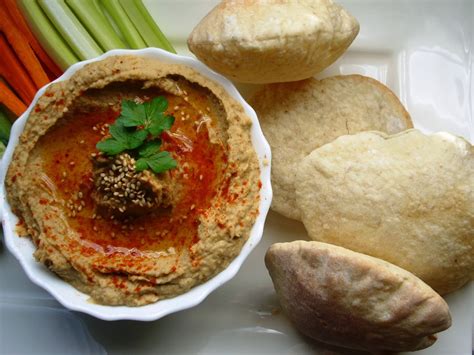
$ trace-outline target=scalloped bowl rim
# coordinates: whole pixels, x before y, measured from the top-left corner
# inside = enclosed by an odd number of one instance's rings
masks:
[[[46,290],[60,303],[68,309],[85,313],[104,320],[131,320],[150,321],[159,319],[169,314],[193,307],[199,304],[213,291],[233,278],[237,273],[245,260],[262,238],[265,220],[269,209],[272,197],[272,190],[270,180],[270,169],[271,155],[270,148],[262,132],[256,113],[245,101],[232,83],[221,75],[216,73],[194,58],[173,54],[157,48],[149,48],[138,50],[112,50],[96,58],[76,63],[67,69],[62,76],[53,82],[68,80],[76,72],[87,64],[105,59],[110,56],[123,55],[133,55],[160,59],[165,62],[182,64],[188,66],[221,85],[229,95],[242,105],[246,113],[252,119],[251,137],[253,146],[257,154],[260,167],[260,177],[261,183],[259,213],[250,233],[249,237],[238,256],[222,271],[206,282],[194,287],[187,292],[173,298],[161,300],[155,303],[139,307],[117,306],[108,306],[92,303],[89,296],[79,291],[65,281],[58,277],[41,264],[36,261],[32,255],[35,249],[32,241],[28,238],[20,238],[14,229],[19,220],[12,212],[6,199],[5,182],[5,176],[14,151],[31,110],[50,84],[46,85],[37,92],[34,99],[28,109],[13,125],[10,140],[0,165],[0,216],[2,221],[6,246],[19,261],[22,267],[31,281]]]

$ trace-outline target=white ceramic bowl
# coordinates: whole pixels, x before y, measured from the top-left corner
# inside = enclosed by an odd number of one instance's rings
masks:
[[[123,319],[147,321],[155,320],[172,313],[192,307],[200,303],[214,290],[234,277],[249,254],[261,240],[266,216],[271,202],[272,194],[270,179],[270,168],[271,154],[269,146],[262,132],[255,112],[244,100],[230,81],[209,69],[203,64],[193,58],[171,54],[163,50],[151,48],[140,50],[112,50],[97,58],[77,63],[71,66],[57,81],[62,81],[70,78],[74,73],[87,64],[114,55],[132,55],[154,58],[167,62],[187,65],[224,87],[228,93],[244,107],[246,113],[251,119],[253,123],[251,131],[252,143],[257,153],[260,165],[261,172],[260,176],[261,182],[259,214],[249,236],[239,255],[233,260],[227,268],[208,281],[175,298],[163,300],[146,306],[137,307],[97,305],[89,302],[89,296],[77,290],[51,272],[43,265],[37,262],[32,255],[35,249],[30,239],[26,238],[20,238],[14,230],[19,219],[13,214],[5,196],[5,175],[12,158],[13,152],[19,141],[19,137],[24,127],[32,108],[40,97],[46,91],[47,85],[39,90],[29,108],[15,123],[12,128],[10,140],[0,165],[0,216],[2,220],[5,242],[7,247],[19,261],[31,281],[45,289],[63,305],[72,310],[83,312],[104,320],[118,320]]]

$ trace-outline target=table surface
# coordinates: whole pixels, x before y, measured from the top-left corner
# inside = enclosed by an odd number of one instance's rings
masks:
[[[340,354],[343,350],[312,342],[297,333],[280,310],[271,282],[263,262],[263,254],[272,243],[308,238],[302,224],[270,211],[262,240],[234,279],[213,293],[200,306],[151,322],[118,321],[108,322],[64,309],[46,292],[29,281],[18,263],[3,246],[0,251],[0,354],[149,354],[153,353],[176,354],[192,353],[197,354],[265,354]],[[411,114],[416,127],[426,132],[447,131],[474,141],[473,80],[474,65],[472,61],[474,2],[469,1],[349,0],[340,2],[357,17],[361,25],[360,34],[347,53],[319,76],[357,73],[373,77],[388,85],[400,98]],[[217,1],[199,0],[144,0],[152,14],[181,54],[189,54],[185,42],[190,31]],[[471,354],[473,332],[474,288],[472,284],[446,297],[452,311],[453,323],[451,328],[439,335],[439,340],[434,346],[417,354]],[[257,87],[249,85],[237,85],[244,95],[250,95]]]

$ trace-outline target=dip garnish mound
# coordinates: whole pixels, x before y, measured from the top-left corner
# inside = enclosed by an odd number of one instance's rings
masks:
[[[250,139],[251,122],[242,108],[222,87],[187,66],[165,63],[156,59],[127,56],[115,56],[88,65],[78,71],[68,80],[52,84],[32,110],[9,167],[6,184],[8,200],[20,220],[18,230],[20,235],[30,236],[36,246],[35,257],[62,278],[101,304],[139,306],[178,295],[207,280],[225,268],[239,253],[249,234],[258,214],[260,182],[258,160]]]
[[[118,212],[119,216],[136,215],[154,211],[160,206],[169,207],[167,190],[162,180],[153,174],[142,172],[148,168],[157,174],[176,167],[176,161],[168,151],[161,150],[161,134],[166,130],[170,129],[175,120],[173,116],[167,116],[163,113],[168,107],[168,103],[165,97],[158,97],[148,102],[140,103],[123,100],[120,116],[109,128],[110,137],[95,144],[99,151],[110,156],[118,156],[118,159],[95,156],[94,172],[95,192],[93,196],[100,212],[107,214],[113,214]],[[132,155],[136,156],[137,160],[133,159]]]

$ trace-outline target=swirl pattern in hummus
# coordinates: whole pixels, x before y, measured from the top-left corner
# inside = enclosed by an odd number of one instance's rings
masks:
[[[6,183],[8,200],[21,221],[19,230],[21,235],[30,235],[36,247],[35,258],[81,291],[88,293],[94,301],[102,304],[139,306],[178,295],[207,280],[225,268],[239,253],[249,234],[258,213],[260,184],[258,160],[250,139],[251,122],[240,105],[226,93],[222,87],[186,66],[161,62],[155,59],[130,56],[115,56],[88,65],[74,74],[70,79],[52,84],[33,108],[8,171]],[[98,214],[92,196],[94,188],[93,159],[98,153],[94,145],[107,135],[107,128],[118,116],[121,101],[125,99],[145,101],[157,96],[165,96],[169,103],[167,112],[176,118],[171,130],[162,136],[163,145],[178,162],[178,167],[163,173],[163,181],[169,182],[172,206],[140,217],[121,219]]]

